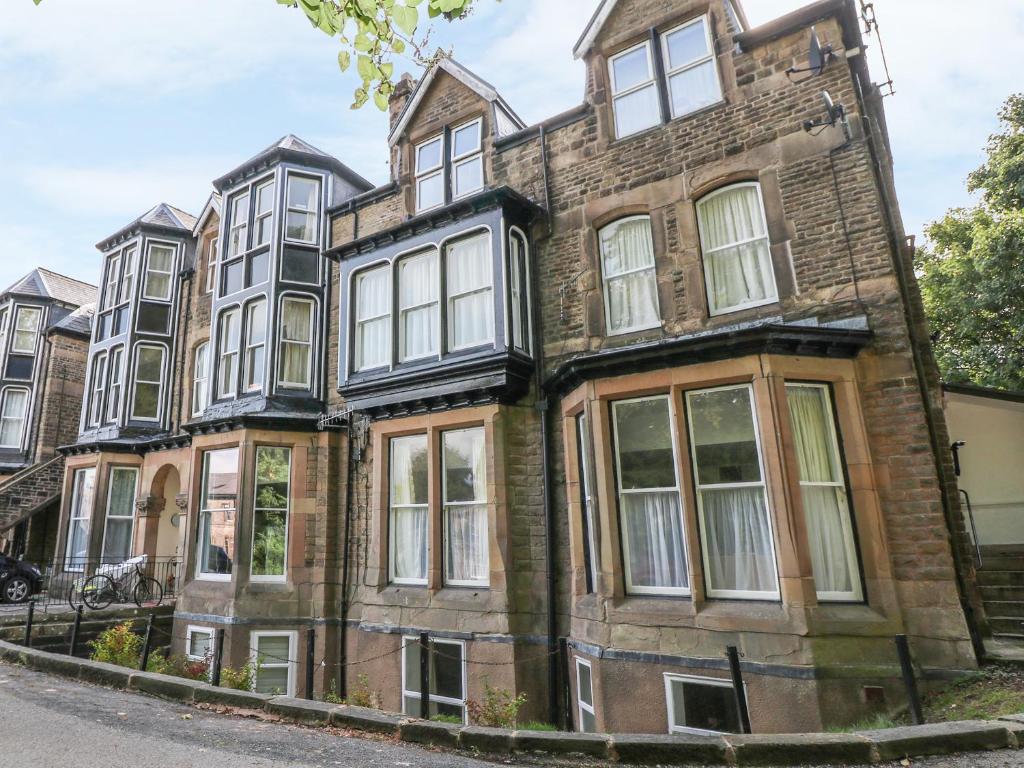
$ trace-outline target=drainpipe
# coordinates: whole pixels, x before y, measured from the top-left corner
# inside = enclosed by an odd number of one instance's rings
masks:
[[[353,495],[352,488],[354,479],[352,446],[353,442],[352,414],[349,414],[346,432],[346,481],[342,563],[342,578],[340,602],[339,651],[338,661],[337,694],[343,700],[348,695],[345,675],[347,660],[347,624],[349,604],[348,596],[350,579],[349,575],[352,508]]]
[[[194,268],[189,272],[185,272],[180,275],[181,281],[186,283],[187,287],[184,305],[184,316],[181,329],[180,352],[181,368],[178,377],[178,397],[177,420],[172,431],[179,432],[182,422],[182,414],[185,377],[191,351],[188,347],[188,330],[192,313],[191,300],[193,279],[196,273]],[[200,258],[197,250],[196,259]]]

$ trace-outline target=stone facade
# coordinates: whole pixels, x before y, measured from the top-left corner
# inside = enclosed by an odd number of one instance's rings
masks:
[[[525,695],[524,719],[554,718],[578,729],[651,732],[700,727],[737,728],[725,647],[739,647],[753,731],[817,730],[898,706],[902,695],[892,636],[906,633],[925,680],[976,666],[971,630],[984,629],[948,456],[935,367],[895,198],[880,99],[870,88],[853,2],[821,3],[751,31],[730,0],[623,0],[602,3],[576,51],[587,63],[584,104],[529,128],[484,80],[447,59],[416,84],[403,77],[390,103],[392,180],[376,190],[292,136],[216,182],[221,197],[194,225],[180,277],[166,424],[140,435],[83,434],[69,452],[63,520],[70,518],[75,472],[96,468],[93,515],[100,516],[111,466],[138,467],[134,550],[180,562],[173,650],[183,653],[223,630],[224,664],[269,663],[267,676],[295,695],[305,686],[307,632],[312,631],[314,691],[372,695],[385,708],[418,713],[418,639],[429,635],[438,713],[461,717],[493,687]],[[211,240],[249,237],[260,221],[249,212],[242,235],[233,204],[248,179],[285,179],[284,167],[317,168],[334,192],[322,216],[318,296],[329,311],[310,344],[320,379],[297,399],[269,379],[254,394],[214,395],[258,347],[275,371],[296,329],[274,319],[263,341],[223,330],[231,294],[206,291]],[[707,226],[700,206],[737,186],[756,192],[767,298],[720,310],[712,300]],[[790,398],[793,385],[821,394],[835,444],[833,487],[847,521],[847,587],[827,590],[810,498]],[[669,454],[676,515],[630,518],[623,478],[621,403],[664,403],[663,453],[648,455],[655,433],[639,440],[640,474]],[[701,465],[710,456],[724,457],[723,478],[753,472],[764,502],[750,502],[767,532],[766,545],[738,543],[713,552]],[[649,223],[651,263],[642,267],[652,316],[619,332],[605,232],[631,218]],[[670,120],[676,64],[675,30],[707,30],[708,54],[696,64],[718,84],[718,98]],[[268,580],[254,564],[266,540],[268,470],[259,449],[284,449],[289,457],[281,572]],[[748,404],[750,438],[698,440],[693,398],[716,391]],[[631,571],[628,524],[668,524],[652,541],[680,547],[672,578]],[[661,120],[619,137],[614,104],[624,87],[657,93]],[[610,76],[622,54],[646,50],[650,82],[617,87]],[[835,54],[820,77],[802,77],[811,25]],[[744,558],[770,562],[756,588],[715,585],[728,568],[744,572]],[[825,89],[847,120],[804,130],[804,121],[821,121]],[[237,449],[230,472],[207,470],[208,457]],[[267,295],[287,295],[286,275],[272,267]],[[272,221],[293,216],[295,206],[278,195]],[[401,280],[415,258],[425,271],[412,287]],[[239,256],[255,270],[262,240]],[[103,547],[102,525],[93,527],[91,553]],[[197,348],[206,341],[209,353],[197,369]],[[216,544],[208,531],[223,512]],[[683,50],[705,45],[691,34]]]

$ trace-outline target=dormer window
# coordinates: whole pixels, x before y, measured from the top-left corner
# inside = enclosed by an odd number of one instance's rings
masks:
[[[289,174],[287,189],[287,207],[285,239],[294,242],[312,244],[317,244],[320,185],[316,179]]]
[[[143,298],[163,301],[171,300],[173,267],[175,248],[168,246],[151,244],[148,250],[146,271],[143,292]]]
[[[662,33],[653,32],[649,40],[610,57],[609,68],[616,137],[623,138],[668,120],[686,115],[722,100],[721,87],[715,61],[708,17],[703,16]],[[669,113],[663,115],[663,103]]]
[[[254,218],[254,237],[253,248],[269,243],[272,235],[272,228],[275,184],[271,181],[260,186],[256,190],[255,194],[256,208]]]
[[[424,211],[444,204],[443,140],[443,136],[438,136],[417,146],[415,150],[416,200],[416,212]]]
[[[245,251],[248,227],[248,214],[249,194],[245,192],[232,199],[231,208],[228,257],[232,257]]]
[[[477,119],[467,124],[456,128],[452,132],[451,160],[452,164],[452,196],[456,199],[483,188],[483,167],[481,147],[481,135],[482,121]]]

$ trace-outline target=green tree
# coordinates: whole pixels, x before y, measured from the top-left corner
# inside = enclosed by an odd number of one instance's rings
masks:
[[[918,250],[916,265],[926,313],[934,333],[936,358],[946,381],[1010,389],[1024,390],[1024,94],[1016,94],[1008,99],[999,114],[1003,131],[989,138],[985,163],[968,177],[968,191],[980,193],[981,203],[973,208],[956,208],[926,228],[927,246]]]
[[[277,4],[300,9],[315,28],[332,37],[337,37],[341,45],[337,60],[342,71],[348,70],[354,60],[361,85],[355,89],[352,109],[359,108],[371,98],[380,110],[386,110],[389,97],[393,90],[394,56],[407,54],[419,65],[428,66],[445,53],[436,51],[429,53],[429,30],[417,37],[421,30],[421,7],[425,7],[427,19],[441,18],[451,21],[463,18],[471,12],[474,0],[276,0]],[[43,0],[32,0],[38,6]]]

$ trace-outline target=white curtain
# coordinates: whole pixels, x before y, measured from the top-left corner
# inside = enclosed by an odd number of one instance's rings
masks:
[[[712,310],[720,311],[745,304],[758,302],[775,297],[776,293],[768,240],[757,187],[744,185],[726,191],[702,201],[699,206],[699,217],[705,255],[705,271]]]
[[[25,391],[12,389],[7,391],[3,399],[3,411],[0,420],[0,445],[7,446],[20,446],[23,432],[28,396]]]
[[[600,234],[603,269],[607,295],[608,328],[612,332],[641,327],[650,327],[657,324],[659,315],[657,295],[657,286],[652,238],[649,217],[640,217],[616,222],[602,229]]]
[[[394,578],[399,579],[408,579],[427,580],[428,515],[427,507],[401,507],[392,510],[391,523],[394,540],[393,554],[394,560]]]
[[[447,535],[448,539],[447,548],[448,579],[452,581],[488,581],[487,509],[485,504],[459,505],[445,507],[448,520]]]
[[[450,299],[449,316],[449,344],[453,349],[490,341],[493,336],[493,304],[492,300],[490,238],[487,234],[456,242],[446,247],[446,287]]]
[[[427,444],[425,435],[394,438],[391,442],[391,481],[390,500],[391,506],[390,533],[392,540],[393,576],[398,579],[427,580],[428,521],[427,472]]]
[[[287,299],[283,302],[281,328],[281,380],[297,384],[309,384],[310,351],[312,336],[312,305],[306,302]]]
[[[133,526],[136,483],[136,470],[113,468],[110,474],[110,493],[103,547],[103,558],[108,562],[122,562],[130,557],[132,546],[131,537]]]
[[[439,292],[436,253],[404,259],[399,266],[399,302],[401,309],[402,343],[402,358],[406,359],[435,354],[438,349],[437,327],[438,321],[438,296]]]
[[[390,290],[387,266],[361,274],[357,282],[357,303],[356,307],[357,333],[356,368],[361,369],[385,365],[388,357],[388,341]]]
[[[851,560],[849,545],[852,541],[852,528],[844,483],[837,464],[838,459],[829,426],[830,412],[826,407],[824,390],[819,387],[787,386],[787,397],[799,466],[803,501],[813,571],[817,592],[853,593],[854,589],[854,564]]]
[[[444,433],[445,514],[447,519],[445,553],[448,580],[486,582],[489,578],[489,565],[486,458],[483,428],[475,428]]]
[[[688,586],[683,540],[682,521],[679,506],[679,495],[675,490],[665,492],[625,493],[621,495],[622,513],[628,549],[627,553],[630,572],[631,586],[683,588]]]
[[[744,488],[708,489],[701,491],[710,575],[711,589],[753,592],[775,592],[777,588],[772,549],[772,539],[762,487]]]

